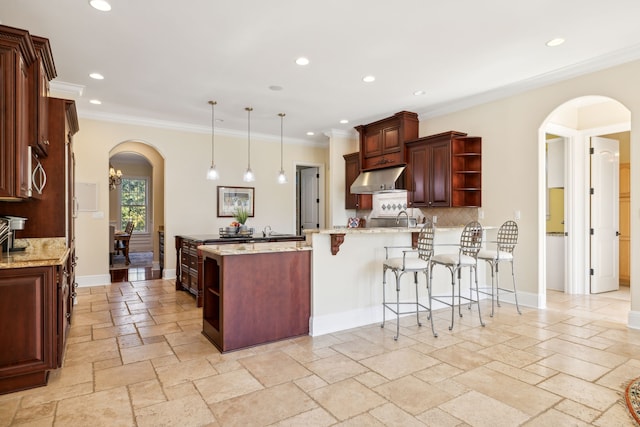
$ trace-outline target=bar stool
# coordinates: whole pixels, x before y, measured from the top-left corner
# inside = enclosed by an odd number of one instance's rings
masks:
[[[385,315],[387,309],[396,315],[396,334],[393,340],[397,340],[399,336],[399,323],[400,315],[411,314],[416,313],[417,323],[421,327],[419,316],[419,312],[428,312],[433,335],[437,337],[434,327],[433,320],[431,313],[431,299],[430,278],[428,274],[430,266],[430,260],[433,254],[433,246],[434,230],[431,222],[427,222],[422,227],[419,233],[417,243],[417,248],[415,249],[409,246],[385,246],[385,260],[383,264],[383,320],[380,328],[384,328],[385,322]],[[416,295],[415,302],[400,301],[400,285],[402,276],[408,272],[413,273],[414,277],[415,291]],[[396,302],[386,301],[386,274],[389,269],[394,273],[396,281]],[[429,297],[429,307],[420,303],[418,297],[418,273],[425,273],[426,284]],[[389,252],[394,249],[402,249],[402,257],[389,258]],[[401,312],[400,305],[415,305],[415,310]],[[417,253],[417,256],[406,256],[413,253]]]
[[[496,249],[481,249],[478,254],[478,259],[483,260],[489,264],[491,271],[491,287],[490,292],[482,292],[491,296],[492,302],[492,308],[491,315],[493,318],[494,312],[494,300],[500,308],[499,292],[500,290],[514,294],[515,303],[518,314],[521,314],[517,299],[516,284],[514,270],[514,259],[513,252],[517,243],[518,235],[518,226],[515,221],[509,220],[500,226],[495,243]],[[511,263],[511,272],[513,285],[512,289],[505,288],[501,288],[499,284],[499,263]],[[494,296],[494,277],[495,279],[495,299]]]
[[[477,275],[477,255],[482,246],[483,232],[481,224],[476,221],[472,221],[465,226],[461,234],[459,248],[457,253],[448,253],[435,255],[431,258],[430,279],[432,283],[433,277],[433,267],[440,265],[445,267],[451,272],[451,280],[452,290],[451,295],[440,295],[432,296],[432,299],[440,302],[451,307],[451,324],[448,330],[452,330],[454,323],[455,299],[456,294],[455,289],[455,281],[456,275],[458,280],[458,302],[459,316],[462,317],[461,306],[462,300],[469,301],[469,310],[472,303],[477,303],[479,319],[482,326],[485,326],[481,316]],[[463,268],[469,268],[470,276],[470,285],[468,298],[461,295],[461,272]],[[472,289],[471,285],[472,277],[475,278],[476,299],[472,299]],[[450,303],[446,298],[451,298]]]

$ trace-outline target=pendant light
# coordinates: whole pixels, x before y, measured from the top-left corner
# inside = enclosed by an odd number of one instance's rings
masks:
[[[250,182],[255,181],[255,177],[251,169],[250,162],[250,154],[251,150],[250,148],[251,144],[250,133],[250,117],[251,111],[254,109],[251,107],[246,107],[245,109],[248,113],[248,166],[244,174],[243,179],[246,182]]]
[[[212,122],[211,145],[211,165],[207,173],[207,180],[219,180],[219,175],[215,165],[214,158],[215,136],[215,105],[218,103],[215,101],[211,101],[211,100],[207,102],[211,105],[212,113]]]
[[[281,139],[280,166],[280,170],[278,176],[278,183],[281,184],[285,184],[287,183],[287,179],[283,166],[283,120],[286,114],[284,113],[279,113],[278,115],[281,119]]]

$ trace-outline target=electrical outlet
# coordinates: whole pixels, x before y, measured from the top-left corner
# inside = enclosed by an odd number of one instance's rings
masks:
[[[483,220],[484,218],[484,213],[483,209],[478,209],[478,218],[479,220]]]
[[[521,218],[521,214],[520,210],[515,210],[514,212],[514,216],[515,220],[520,220]]]
[[[434,224],[438,223],[437,222],[438,217],[435,214],[432,218],[432,223]]]

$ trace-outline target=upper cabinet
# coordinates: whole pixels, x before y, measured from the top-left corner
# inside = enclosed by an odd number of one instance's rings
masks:
[[[32,197],[41,198],[45,180],[40,161],[48,155],[49,146],[48,127],[48,107],[49,81],[56,77],[55,67],[48,39],[31,35],[25,30],[0,25],[0,112],[0,131],[2,135],[0,142],[0,199],[9,200],[18,200]]]
[[[466,136],[464,137],[454,137],[451,141],[452,206],[457,207],[481,207],[482,155],[482,138],[474,136]]]
[[[418,134],[418,117],[416,113],[405,111],[401,111],[392,116],[366,125],[361,125],[354,128],[359,132],[360,142],[360,162],[362,170],[376,169],[394,166],[405,165],[405,142],[417,138]]]
[[[31,97],[30,95],[31,106],[30,117],[32,117],[30,131],[29,143],[33,148],[34,153],[41,158],[47,156],[49,147],[48,124],[48,112],[49,82],[57,76],[50,45],[48,39],[40,37],[31,36],[36,50],[36,60],[31,69]]]
[[[407,157],[408,163],[406,171],[406,179],[409,207],[451,207],[450,186],[450,145],[448,140],[441,138],[424,137],[407,144]]]
[[[353,183],[360,173],[359,151],[354,153],[343,155],[345,162],[345,209],[372,209],[373,204],[372,199],[372,195],[368,194],[352,194],[350,188]]]
[[[1,134],[0,143],[0,198],[9,199],[27,198],[29,194],[30,173],[29,166],[30,107],[29,96],[31,92],[30,87],[30,68],[36,59],[36,51],[28,31],[0,25],[0,74],[2,78],[0,82],[0,130]]]
[[[417,139],[407,143],[407,158],[406,181],[408,192],[408,202],[411,207],[481,207],[481,137],[469,137],[464,133],[452,131]]]

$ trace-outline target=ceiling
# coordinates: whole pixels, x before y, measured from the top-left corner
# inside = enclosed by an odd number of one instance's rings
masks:
[[[378,0],[270,1],[168,0],[110,0],[112,11],[99,13],[84,0],[19,0],[0,11],[0,22],[50,39],[57,71],[52,89],[76,100],[80,117],[208,132],[212,129],[210,100],[216,100],[216,133],[247,134],[248,121],[246,107],[251,105],[251,134],[280,136],[280,112],[284,112],[285,139],[322,142],[329,131],[353,132],[353,127],[383,118],[402,110],[418,112],[422,120],[441,114],[628,61],[640,58],[640,3],[636,0],[541,0],[526,2],[503,0],[403,0],[394,2]],[[559,36],[567,42],[551,49],[544,43]],[[295,60],[302,55],[311,61],[307,66],[296,65]],[[103,73],[104,80],[91,80],[90,72]],[[363,83],[364,75],[375,75],[375,82]],[[88,103],[99,98],[101,106]],[[413,95],[420,89],[425,95]]]

